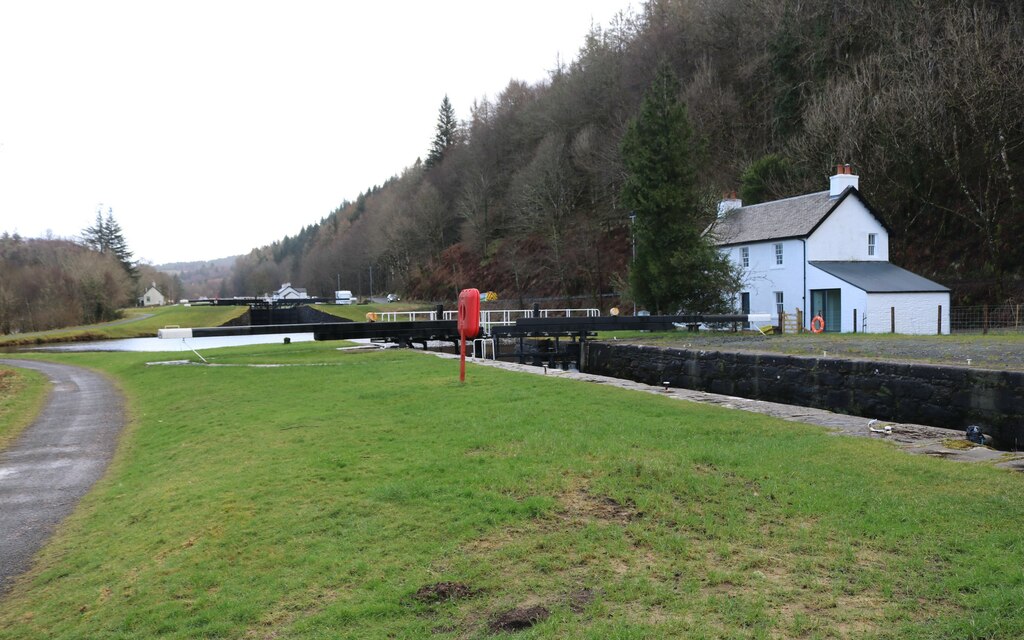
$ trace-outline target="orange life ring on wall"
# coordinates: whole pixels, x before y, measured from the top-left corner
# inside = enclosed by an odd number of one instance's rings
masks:
[[[815,315],[812,320],[810,326],[811,331],[816,334],[823,332],[825,328],[825,321],[821,315]]]

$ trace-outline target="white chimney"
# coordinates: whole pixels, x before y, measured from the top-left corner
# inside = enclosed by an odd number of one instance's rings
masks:
[[[859,176],[853,174],[850,164],[836,165],[836,174],[830,177],[830,187],[829,194],[830,198],[837,198],[849,187],[859,188]]]
[[[718,203],[717,214],[719,218],[726,214],[728,211],[742,207],[742,201],[737,196],[736,191],[723,194],[723,199]]]

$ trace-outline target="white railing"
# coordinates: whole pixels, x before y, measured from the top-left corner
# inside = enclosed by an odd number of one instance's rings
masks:
[[[491,360],[496,360],[496,343],[490,339],[475,339],[473,342],[473,354],[480,353],[479,358],[486,360],[489,346],[491,354]],[[477,356],[471,354],[470,358],[476,360]]]
[[[581,308],[577,309],[541,309],[541,317],[545,318],[566,317],[564,318],[577,317],[598,317],[601,315],[600,310],[592,308]]]
[[[401,311],[399,312],[377,312],[377,317],[378,321],[385,322],[410,321],[432,321],[437,319],[435,311]]]
[[[480,310],[480,325],[486,331],[495,326],[513,326],[518,318],[533,318],[533,309],[514,309],[512,310]],[[567,317],[600,317],[600,310],[592,308],[587,309],[581,308],[579,309],[540,309],[540,317],[544,318]],[[457,319],[457,310],[444,311],[443,317],[446,321]]]

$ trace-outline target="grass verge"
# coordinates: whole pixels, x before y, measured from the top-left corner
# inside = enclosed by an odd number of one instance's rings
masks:
[[[35,371],[8,367],[0,365],[0,451],[16,437],[38,414],[47,395],[49,384],[45,376]]]
[[[134,416],[112,470],[38,558],[37,568],[7,598],[0,613],[0,638],[415,638],[483,638],[505,633],[504,620],[525,620],[529,638],[1017,638],[1024,635],[1024,511],[1019,474],[905,454],[882,442],[832,436],[823,429],[615,388],[470,366],[466,385],[459,385],[454,363],[402,350],[343,354],[329,344],[256,346],[211,352],[221,364],[284,363],[287,367],[145,366],[154,354],[63,354],[52,358],[103,369],[121,380]]]

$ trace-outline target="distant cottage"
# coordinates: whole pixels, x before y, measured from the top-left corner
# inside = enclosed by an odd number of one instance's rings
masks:
[[[283,283],[281,287],[271,295],[272,300],[281,300],[304,299],[309,298],[306,288],[294,288],[289,281],[288,283]]]
[[[139,299],[140,305],[145,307],[154,306],[162,306],[165,302],[165,297],[157,290],[154,282],[150,288]]]
[[[888,262],[890,230],[859,191],[859,177],[842,164],[830,179],[830,190],[745,207],[735,196],[719,203],[719,217],[709,231],[716,244],[742,273],[743,288],[736,301],[741,313],[771,313],[776,320],[787,309],[811,310],[803,315],[803,328],[809,329],[813,318],[821,315],[825,332],[891,332],[914,334],[949,333],[950,289]]]

